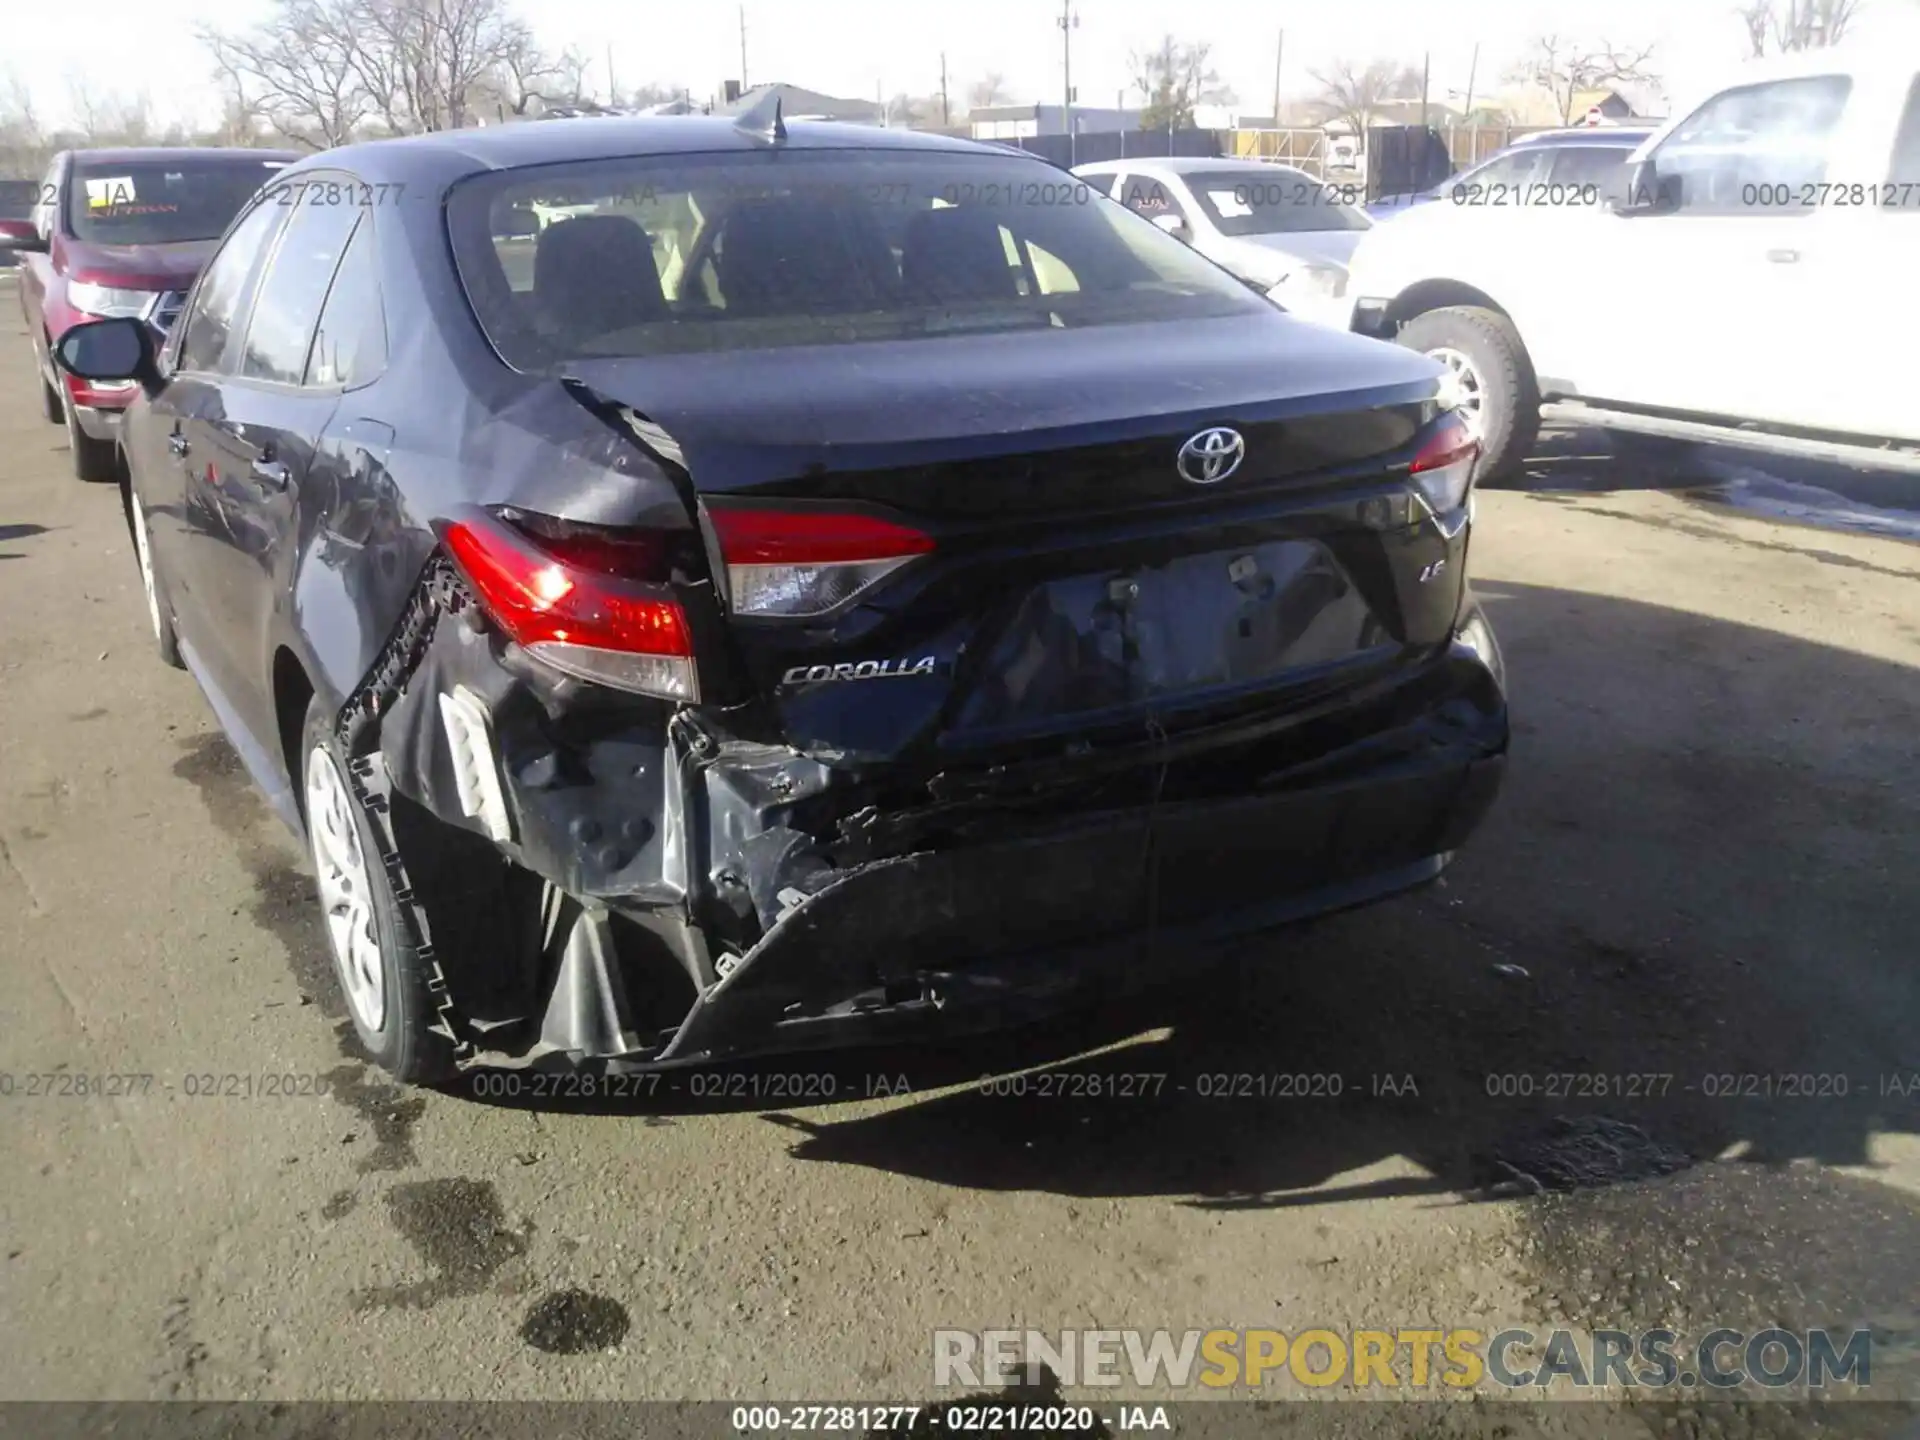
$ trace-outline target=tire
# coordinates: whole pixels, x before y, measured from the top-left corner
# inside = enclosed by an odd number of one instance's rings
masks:
[[[101,440],[88,436],[82,429],[70,397],[62,391],[61,400],[64,421],[71,451],[74,473],[82,482],[97,483],[116,481],[119,477],[119,455],[117,443],[111,439]]]
[[[164,584],[153,565],[146,518],[138,497],[129,482],[125,491],[128,524],[157,651],[163,662],[175,668],[186,668],[179,650],[173,615]]]
[[[295,778],[316,873],[325,938],[355,1033],[374,1061],[401,1082],[428,1085],[449,1078],[455,1070],[451,1043],[428,1028],[436,1016],[424,967],[400,917],[399,906],[379,855],[374,826],[349,784],[346,760],[332,731],[331,717],[317,698],[309,706],[302,732],[300,773]]]
[[[65,413],[60,391],[55,385],[48,382],[42,373],[41,378],[41,392],[44,418],[49,422],[57,425],[65,423]]]
[[[1440,358],[1477,389],[1477,425],[1484,450],[1478,478],[1492,482],[1517,478],[1538,437],[1540,397],[1536,376],[1517,331],[1505,316],[1486,308],[1458,306],[1424,312],[1401,327],[1396,338],[1401,345]]]

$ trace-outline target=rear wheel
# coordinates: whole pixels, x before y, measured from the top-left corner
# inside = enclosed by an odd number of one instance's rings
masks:
[[[63,393],[61,399],[75,476],[83,481],[96,483],[117,480],[119,473],[117,444],[111,439],[96,439],[85,434],[71,397]]]
[[[380,853],[373,825],[349,783],[346,760],[334,735],[327,710],[316,697],[309,707],[303,731],[301,781],[307,830],[327,940],[354,1029],[373,1059],[397,1078],[409,1083],[430,1083],[450,1077],[454,1068],[451,1044],[428,1028],[436,1017],[423,964],[403,922]]]
[[[1491,309],[1459,306],[1425,312],[1400,327],[1398,343],[1436,358],[1449,371],[1445,387],[1483,446],[1480,479],[1493,482],[1517,476],[1538,437],[1540,396],[1532,365],[1517,331],[1506,317]]]

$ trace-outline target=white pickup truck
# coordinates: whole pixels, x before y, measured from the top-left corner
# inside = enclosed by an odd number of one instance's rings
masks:
[[[1720,443],[1920,473],[1920,59],[1829,50],[1756,65],[1648,138],[1608,186],[1467,186],[1367,232],[1350,262],[1351,328],[1433,354],[1453,371],[1459,401],[1482,433],[1485,477],[1515,474],[1536,437],[1544,402],[1553,418],[1679,440]]]

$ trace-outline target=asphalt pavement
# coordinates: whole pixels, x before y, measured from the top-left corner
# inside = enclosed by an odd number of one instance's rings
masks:
[[[0,282],[0,1397],[12,1399],[929,1399],[936,1327],[1333,1327],[1872,1329],[1875,1396],[1920,1400],[1920,548],[1902,538],[1739,511],[1713,489],[1655,489],[1586,436],[1550,436],[1526,485],[1483,493],[1470,563],[1506,649],[1516,726],[1508,787],[1486,828],[1436,888],[1265,939],[1149,998],[980,1043],[693,1072],[613,1098],[397,1089],[356,1054],[324,953],[302,852],[253,792],[190,678],[156,660],[117,493],[72,479],[62,430],[43,421],[10,283]],[[1782,1410],[1612,1408],[1453,1405],[1418,1434],[1794,1434]],[[1894,1408],[1830,1403],[1821,1433],[1896,1434]],[[1351,1433],[1415,1433],[1376,1406],[1345,1405]],[[1272,1077],[1319,1077],[1303,1099]],[[1286,1433],[1334,1433],[1319,1415]]]

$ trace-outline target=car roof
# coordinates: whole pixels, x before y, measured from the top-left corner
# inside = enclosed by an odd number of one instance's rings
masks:
[[[169,163],[211,158],[226,159],[252,159],[264,163],[291,163],[302,158],[302,152],[244,147],[109,147],[71,150],[69,154],[74,161],[116,163]]]
[[[497,125],[358,143],[308,157],[302,168],[339,168],[364,176],[421,174],[452,175],[581,161],[767,150],[770,143],[740,128],[732,118],[701,116],[584,116]],[[778,147],[790,151],[854,150],[1007,155],[1008,150],[922,132],[849,123],[797,121],[786,124],[787,137]]]
[[[1631,148],[1656,132],[1657,127],[1649,125],[1633,126],[1598,126],[1557,129],[1529,134],[1515,139],[1508,149],[1539,145],[1586,146],[1591,145],[1609,145]]]
[[[1092,162],[1075,168],[1075,173],[1084,174],[1116,173],[1121,170],[1150,172],[1156,170],[1169,174],[1179,175],[1203,172],[1239,171],[1267,173],[1296,168],[1278,162],[1230,157],[1141,156],[1114,161]]]

